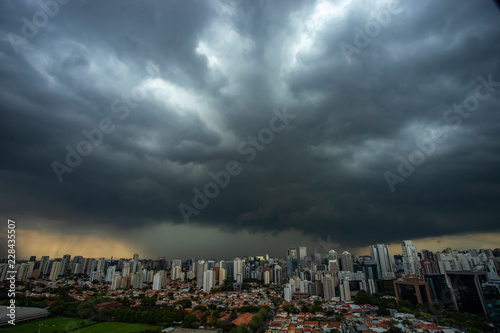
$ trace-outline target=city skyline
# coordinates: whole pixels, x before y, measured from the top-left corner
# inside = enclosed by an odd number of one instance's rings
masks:
[[[227,260],[231,260],[237,257],[243,258],[250,257],[269,256],[269,258],[286,258],[286,252],[281,248],[281,253],[272,254],[267,252],[249,253],[244,253],[236,249],[233,251],[228,251],[222,256],[208,256],[196,255],[192,256],[186,255],[172,255],[167,253],[156,256],[140,255],[140,250],[127,253],[130,255],[121,256],[111,255],[104,253],[101,255],[93,255],[89,256],[80,252],[70,251],[63,251],[59,254],[54,255],[46,252],[42,253],[37,253],[33,252],[25,256],[18,256],[18,260],[29,260],[27,259],[34,256],[37,258],[47,256],[52,259],[61,259],[68,254],[72,256],[82,256],[86,258],[105,258],[106,260],[131,259],[137,254],[141,256],[140,259],[155,260],[158,258],[165,258],[170,261],[179,259],[183,261],[191,259],[204,259]],[[314,257],[315,253],[319,253],[323,258],[327,258],[329,250],[334,250],[341,259],[344,250],[357,257],[365,257],[370,256],[373,258],[372,246],[382,245],[387,247],[391,256],[404,256],[404,251],[401,244],[407,240],[403,240],[398,243],[390,244],[386,244],[378,243],[370,245],[363,250],[353,251],[341,247],[329,248],[325,247],[328,243],[321,241],[318,243],[321,245],[307,250],[307,258]],[[417,251],[420,255],[421,250],[428,251],[435,253],[442,253],[450,249],[462,252],[467,252],[472,249],[478,251],[482,249],[494,250],[500,248],[500,246],[477,248],[479,247],[464,246],[460,247],[448,246],[442,243],[438,243],[442,247],[431,248],[418,246],[423,243],[409,241],[414,243]],[[309,249],[306,245],[292,244],[288,248],[302,248]]]
[[[153,1],[22,0],[0,2],[0,77],[1,186],[3,199],[0,203],[0,249],[5,256],[5,230],[8,219],[16,221],[16,251],[20,258],[36,254],[62,255],[69,252],[89,256],[141,253],[149,257],[206,255],[221,258],[226,252],[279,254],[281,249],[298,243],[313,249],[328,241],[354,253],[366,254],[369,244],[396,244],[403,239],[412,239],[418,247],[434,250],[444,247],[496,248],[500,237],[499,217],[500,67],[500,12],[494,1],[327,1]]]

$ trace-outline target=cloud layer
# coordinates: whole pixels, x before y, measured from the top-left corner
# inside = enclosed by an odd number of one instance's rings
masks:
[[[0,1],[0,127],[2,159],[0,174],[2,218],[21,218],[26,228],[50,227],[70,233],[85,227],[105,226],[119,236],[120,230],[153,228],[163,224],[185,224],[179,205],[183,203],[193,208],[189,226],[195,233],[197,226],[263,234],[295,230],[311,236],[331,234],[348,246],[357,247],[379,242],[498,230],[500,170],[500,84],[484,85],[479,77],[500,83],[500,13],[492,1],[393,2],[321,1],[116,1],[98,2],[73,0],[57,2]],[[226,170],[228,162],[235,160],[241,169],[206,207],[193,205],[194,187],[202,192],[206,184],[213,181],[209,174]],[[473,111],[454,112],[454,104],[463,104],[482,83],[481,97]],[[414,153],[436,133],[447,136],[426,153]],[[410,176],[401,175],[401,160],[418,162]],[[274,121],[275,129],[270,122],[285,109],[293,118]],[[401,178],[390,187],[385,177],[387,171]],[[68,150],[90,154],[67,160]],[[80,143],[90,136],[98,145]]]

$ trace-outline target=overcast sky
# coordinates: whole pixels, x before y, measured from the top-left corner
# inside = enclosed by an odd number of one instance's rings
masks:
[[[206,1],[13,1],[0,1],[0,184],[1,188],[0,217],[16,219],[20,254],[131,256],[135,251],[149,257],[227,257],[268,253],[283,257],[288,246],[308,245],[310,253],[328,240],[340,249],[366,249],[367,245],[413,239],[436,249],[463,244],[452,239],[473,240],[467,246],[494,248],[500,246],[500,12],[493,1],[256,1],[234,0]]]

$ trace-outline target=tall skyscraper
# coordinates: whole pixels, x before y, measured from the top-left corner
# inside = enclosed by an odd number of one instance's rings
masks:
[[[56,281],[59,275],[61,264],[62,263],[58,261],[54,261],[53,263],[52,261],[52,265],[49,277],[49,280],[54,281]]]
[[[292,299],[292,288],[291,284],[286,284],[284,288],[284,298],[286,302],[290,302]]]
[[[227,272],[225,268],[220,268],[219,271],[219,280],[217,282],[220,284],[218,285],[222,285],[227,278]]]
[[[300,265],[304,268],[307,267],[308,264],[307,249],[306,247],[299,247],[298,250],[299,261]]]
[[[112,266],[108,267],[105,279],[105,282],[112,282],[115,275],[116,267],[117,266]]]
[[[211,289],[214,288],[215,284],[214,271],[212,270],[207,270],[204,272],[203,283],[203,291],[208,292],[210,292]]]
[[[178,280],[180,279],[181,271],[181,267],[179,266],[173,266],[171,275],[171,279],[174,280]]]
[[[281,286],[281,285],[283,281],[283,271],[280,265],[275,265],[273,271],[273,280],[274,284]]]
[[[121,283],[122,277],[119,273],[115,273],[112,279],[112,284],[111,282],[110,290],[115,290],[121,287]],[[114,267],[113,265],[112,267]]]
[[[287,253],[287,277],[291,277],[298,267],[298,252],[297,248],[288,248]]]
[[[179,259],[174,259],[172,262],[172,268],[177,267],[175,266],[182,267],[182,261]]]
[[[353,258],[352,253],[351,255],[348,251],[344,251],[342,254],[341,263],[342,271],[348,271],[352,272],[354,271]]]
[[[234,261],[227,261],[225,265],[227,267],[225,267],[227,271],[227,277],[230,278],[234,278]]]
[[[95,259],[94,258],[90,258],[88,261],[88,265],[87,267],[86,274],[89,275],[96,270],[97,264]]]
[[[377,273],[380,278],[389,278],[394,277],[394,275],[392,267],[393,257],[391,257],[388,246],[384,244],[378,244],[376,245],[370,245],[370,251],[371,257],[377,264]]]
[[[59,273],[59,275],[65,275],[68,273],[68,269],[71,256],[72,255],[67,254],[65,255],[64,255],[61,261]]]
[[[243,274],[242,261],[241,259],[237,257],[238,258],[234,258],[233,263],[233,277],[236,282],[241,283],[242,283],[243,279]]]
[[[265,272],[264,270],[263,276],[264,284],[266,285],[270,284],[270,273],[267,269]]]
[[[482,284],[487,282],[487,274],[483,271],[448,271],[446,274],[448,282],[451,286],[451,290],[454,297],[452,298],[455,306],[460,313],[468,312],[469,313],[480,314],[482,313],[487,314],[487,310],[482,289]]]
[[[433,259],[432,256],[432,255],[431,251],[424,249],[421,250],[422,258],[423,259],[425,259],[429,260]]]
[[[99,261],[98,259],[96,270],[99,272],[104,272],[105,270],[106,262],[105,258],[99,258]]]
[[[416,247],[413,242],[414,241],[409,240],[405,240],[402,242],[403,258],[403,262],[404,270],[406,275],[419,275],[418,268],[418,264],[417,264],[419,260]]]
[[[323,286],[324,298],[327,300],[331,300],[334,296],[335,298],[335,288],[334,281],[333,277],[329,274],[326,274],[323,280]]]
[[[205,260],[199,260],[197,263],[197,284],[201,289],[203,286],[204,274],[207,269],[207,264]]]
[[[157,272],[154,276],[153,280],[153,284],[152,289],[155,290],[160,290],[162,289],[162,285],[161,280],[162,280],[162,276],[160,272]]]
[[[133,288],[136,289],[141,289],[143,288],[144,280],[144,275],[142,271],[140,271],[133,275]]]
[[[342,279],[339,285],[341,300],[344,301],[350,301],[351,299],[351,293],[349,280],[343,279]]]
[[[338,256],[336,251],[332,249],[329,252],[327,257],[329,261],[336,261],[338,260]]]
[[[337,276],[338,270],[338,256],[336,251],[332,249],[329,252],[327,257],[328,261],[328,270],[333,277]]]
[[[40,267],[39,268],[41,273],[45,275],[48,274],[46,266],[49,261],[49,256],[42,256],[41,259],[40,263]]]

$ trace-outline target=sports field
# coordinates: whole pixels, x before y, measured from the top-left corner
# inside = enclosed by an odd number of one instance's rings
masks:
[[[25,323],[14,326],[6,326],[8,327],[0,330],[0,332],[11,333],[62,333],[74,331],[80,333],[129,333],[140,332],[149,329],[158,329],[160,326],[155,326],[143,324],[122,323],[116,322],[108,322],[102,323],[88,322],[81,319],[57,317],[55,318],[50,318],[28,323]]]
[[[106,323],[101,323],[94,325],[81,329],[80,333],[127,333],[140,332],[149,329],[158,329],[160,326],[155,326],[143,324],[128,323],[108,322],[104,322]]]
[[[58,317],[53,318],[49,318],[27,323],[16,324],[15,326],[8,325],[6,328],[2,329],[1,332],[10,333],[38,333],[40,329],[40,333],[54,333],[58,332],[60,333],[69,331],[73,329],[85,327],[89,325],[93,325],[95,323],[80,319],[72,318]]]

